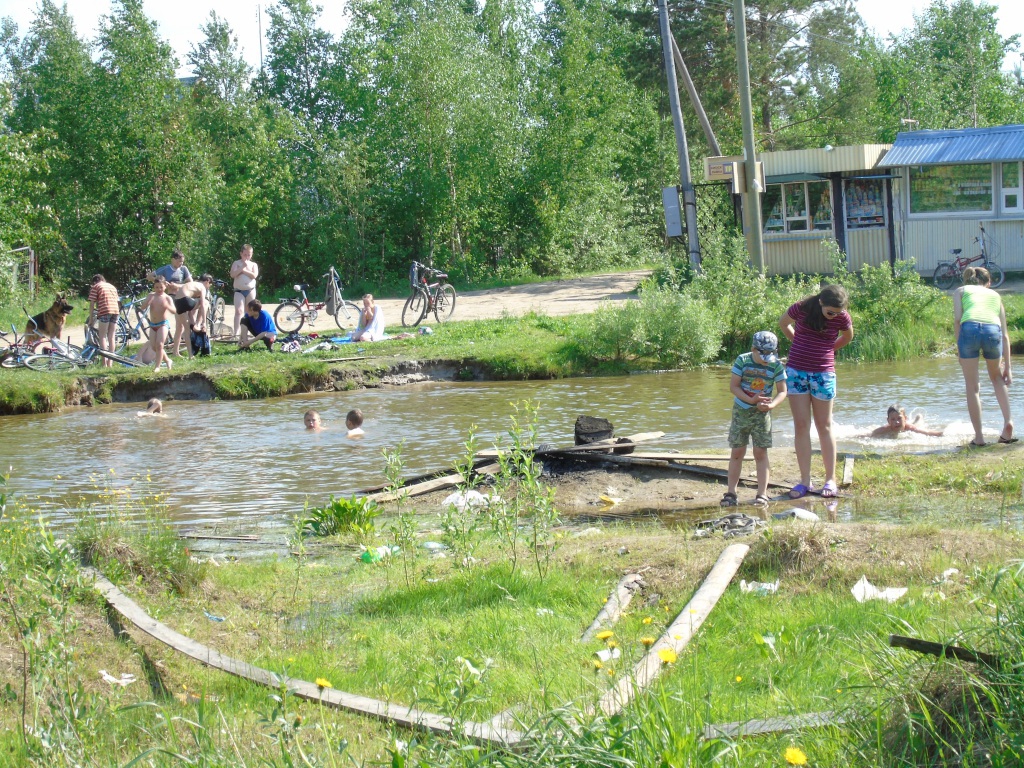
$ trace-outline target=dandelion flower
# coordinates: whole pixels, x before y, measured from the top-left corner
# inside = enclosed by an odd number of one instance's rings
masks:
[[[803,766],[808,764],[807,756],[799,747],[790,747],[785,750],[784,757],[789,765]]]
[[[658,651],[658,655],[662,662],[666,664],[670,664],[675,663],[678,657],[675,651],[670,648],[663,648]]]
[[[608,668],[607,673],[609,677],[613,677],[614,675],[614,670]]]
[[[318,688],[322,690],[326,688],[333,688],[332,684],[324,678],[319,677],[314,681]]]
[[[642,620],[642,624],[646,625],[650,625],[653,621],[652,617],[646,617]]]
[[[742,676],[737,675],[735,678],[735,682],[740,683],[738,682],[742,682]]]
[[[838,693],[842,693],[842,689],[841,688],[837,688],[836,691]]]
[[[613,631],[609,630],[602,630],[596,634],[596,638],[600,640],[606,640],[614,635]]]
[[[593,667],[595,671],[600,669],[603,667],[603,663],[598,659],[592,659],[591,662],[592,660]]]
[[[608,648],[614,648],[618,647],[618,643],[615,639],[610,639],[606,641],[606,644]]]
[[[645,647],[649,647],[654,644],[655,638],[649,636],[645,636],[640,639],[640,641]]]

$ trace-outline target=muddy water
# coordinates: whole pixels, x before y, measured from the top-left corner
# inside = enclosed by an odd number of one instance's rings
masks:
[[[572,425],[579,414],[602,415],[614,421],[618,435],[663,429],[667,434],[657,447],[687,450],[724,449],[731,405],[726,368],[703,371],[540,382],[435,383],[343,393],[327,393],[258,401],[170,402],[164,419],[136,417],[137,406],[109,406],[79,409],[60,414],[0,418],[1,463],[14,467],[11,484],[20,497],[45,505],[58,520],[82,498],[95,501],[99,488],[135,484],[165,495],[174,521],[191,525],[223,522],[280,524],[302,510],[305,501],[318,505],[331,494],[342,494],[383,482],[382,448],[403,441],[407,475],[444,467],[456,457],[471,425],[475,424],[484,447],[504,433],[513,401],[531,399],[539,406],[539,431],[542,442],[572,444]],[[932,450],[961,444],[970,439],[959,366],[954,358],[841,367],[835,415],[841,450]],[[947,429],[945,438],[904,435],[895,440],[870,439],[869,430],[883,423],[887,404],[896,401],[921,414],[927,425]],[[346,438],[343,415],[354,406],[364,411],[366,436],[357,442]],[[982,387],[986,430],[992,440],[1002,423],[986,381]],[[792,446],[792,423],[785,405],[775,425],[775,446]],[[303,430],[302,413],[311,407],[323,413],[327,428],[316,434]],[[1017,392],[1011,397],[1016,423],[1024,427],[1024,403]]]

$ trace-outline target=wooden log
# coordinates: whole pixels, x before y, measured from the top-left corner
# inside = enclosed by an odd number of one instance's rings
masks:
[[[403,478],[404,487],[411,487],[417,484],[449,474],[452,471],[448,468],[435,470],[407,478]],[[355,492],[356,495],[368,495],[385,490],[389,487],[386,483],[363,489]],[[481,460],[474,462],[473,466],[474,472],[480,472],[485,466],[489,468],[493,466],[490,461]],[[486,474],[489,472],[482,472]]]
[[[408,486],[404,486],[396,492],[392,491],[382,491],[368,495],[365,497],[380,503],[395,501],[401,496],[412,497],[424,495],[439,490],[456,486],[464,482],[463,474],[455,472],[434,479]],[[483,474],[490,474],[498,468],[498,464],[492,464],[481,467],[477,471]]]
[[[179,535],[178,539],[203,540],[226,541],[241,542],[256,542],[260,541],[259,537],[254,535],[224,536],[184,533]]]
[[[731,544],[722,553],[701,586],[673,622],[639,662],[635,666],[631,675],[624,677],[599,700],[598,707],[606,716],[613,716],[627,706],[634,697],[652,683],[660,674],[664,665],[658,653],[665,649],[679,655],[706,619],[725,591],[749,550],[749,546],[742,544]]]
[[[405,727],[447,734],[453,734],[452,721],[448,718],[421,710],[347,693],[331,688],[320,688],[313,683],[277,674],[222,654],[175,631],[154,619],[97,571],[87,568],[83,571],[93,578],[95,587],[114,611],[150,637],[207,666],[276,690],[283,685],[292,695],[339,709],[370,716]],[[519,732],[487,723],[466,722],[460,729],[461,734],[475,741],[502,746],[513,746],[524,738]]]
[[[705,740],[716,739],[734,739],[745,736],[754,736],[769,733],[785,732],[807,728],[816,728],[844,724],[848,719],[846,715],[828,711],[794,716],[735,722],[717,725],[713,724],[706,725],[702,736]]]
[[[891,647],[900,647],[915,651],[919,653],[951,658],[966,662],[982,664],[997,669],[1001,667],[1002,661],[999,656],[975,651],[955,645],[948,645],[894,634],[889,637],[889,643]]]
[[[662,438],[666,433],[658,432],[640,433],[624,437],[629,443],[616,443],[615,439],[591,443],[584,446],[572,446],[561,448],[550,448],[539,451],[534,451],[534,455],[541,456],[556,453],[573,453],[589,451],[605,450],[609,448],[630,447],[636,444]],[[490,459],[497,458],[500,454],[499,449],[487,449],[476,453],[477,458]]]
[[[844,467],[842,485],[845,487],[851,485],[853,481],[855,458],[851,455],[846,455],[844,462]]]
[[[656,459],[656,460],[682,462],[699,461],[720,461],[727,462],[731,459],[729,455],[705,454],[685,454],[666,452],[634,452],[628,455],[631,458]],[[746,455],[743,460],[746,461],[753,461],[752,455]]]
[[[600,630],[614,625],[628,606],[631,601],[635,591],[640,588],[643,582],[642,576],[638,574],[627,574],[622,577],[593,622],[583,634],[579,640],[588,641]]]

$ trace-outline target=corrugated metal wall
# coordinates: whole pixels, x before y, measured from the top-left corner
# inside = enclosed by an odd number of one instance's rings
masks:
[[[796,237],[789,237],[782,239],[765,240],[764,245],[766,271],[770,274],[817,273],[832,273],[832,266],[822,239],[834,242],[833,234],[829,233],[824,238],[820,236]]]
[[[919,272],[927,276],[933,272],[938,262],[951,259],[950,248],[963,248],[963,253],[972,256],[980,254],[980,246],[973,241],[979,234],[979,223],[983,223],[990,238],[990,256],[1006,270],[1013,271],[1024,270],[1024,220],[1005,220],[950,218],[930,218],[926,219],[911,219],[903,224],[905,235],[902,239],[903,245],[903,258],[914,258]]]
[[[846,236],[847,242],[847,252],[850,270],[858,270],[864,265],[877,266],[889,263],[888,231],[884,228],[876,228],[861,230],[847,230]]]
[[[823,148],[763,153],[762,159],[766,176],[771,176],[801,173],[810,173],[821,174],[846,171],[859,171],[873,169],[891,146],[887,144],[840,146],[827,151]]]

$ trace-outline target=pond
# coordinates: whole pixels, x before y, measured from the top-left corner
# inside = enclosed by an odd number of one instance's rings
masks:
[[[139,405],[115,405],[71,410],[64,413],[0,418],[3,464],[13,466],[11,485],[19,497],[46,507],[57,520],[82,499],[95,501],[101,489],[139,483],[165,496],[173,521],[190,526],[220,523],[280,525],[309,504],[321,504],[332,494],[345,494],[384,482],[382,448],[403,443],[406,476],[451,465],[473,424],[484,448],[506,432],[513,402],[529,399],[538,405],[540,441],[571,445],[575,418],[581,414],[609,417],[619,435],[658,430],[667,435],[651,447],[690,451],[725,450],[731,404],[726,367],[698,371],[534,382],[437,383],[251,401],[187,401],[166,403],[167,418],[136,418]],[[899,363],[841,366],[835,418],[840,451],[922,451],[946,449],[966,443],[972,436],[966,413],[960,369],[956,359],[942,358]],[[929,426],[945,428],[944,438],[905,434],[892,441],[868,438],[871,429],[884,423],[886,407],[894,401],[921,415]],[[986,379],[982,387],[986,432],[993,441],[1002,421]],[[358,441],[345,438],[344,413],[357,406],[365,413],[366,437]],[[785,404],[775,422],[775,449],[792,446],[792,422]],[[313,434],[303,428],[302,413],[312,407],[322,413],[328,428]],[[1024,425],[1021,396],[1012,394],[1015,423]]]

